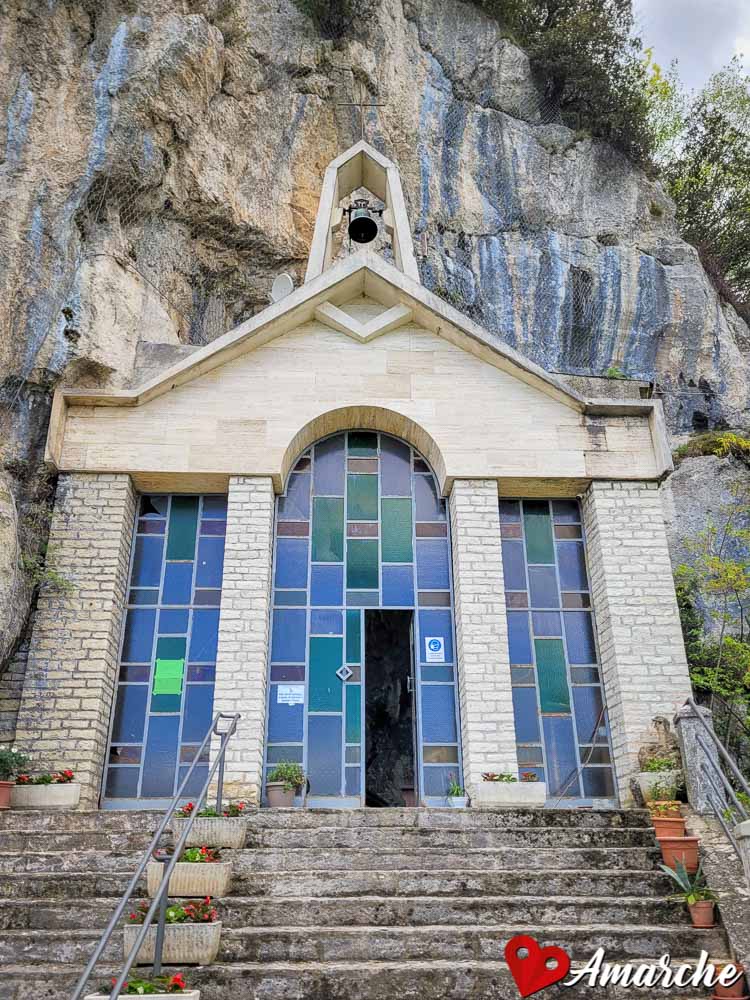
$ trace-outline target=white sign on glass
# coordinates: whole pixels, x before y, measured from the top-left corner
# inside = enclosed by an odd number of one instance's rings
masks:
[[[304,685],[278,685],[277,690],[277,703],[289,705],[304,704]]]
[[[445,645],[443,637],[425,637],[425,662],[430,663],[445,663]]]

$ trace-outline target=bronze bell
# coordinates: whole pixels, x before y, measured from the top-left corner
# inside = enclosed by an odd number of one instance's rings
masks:
[[[349,215],[348,234],[351,240],[360,244],[367,244],[374,240],[378,232],[378,225],[373,215],[378,214],[382,215],[382,210],[372,210],[367,199],[360,198],[355,200],[354,205],[346,209]]]

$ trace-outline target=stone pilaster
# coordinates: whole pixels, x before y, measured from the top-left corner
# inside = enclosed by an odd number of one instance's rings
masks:
[[[461,722],[464,782],[470,793],[481,783],[481,773],[486,771],[517,773],[517,760],[512,701],[497,484],[495,480],[455,480],[449,500],[453,564],[458,677]]]
[[[660,491],[654,482],[594,482],[582,499],[593,604],[595,610],[604,690],[608,708],[618,789],[623,805],[631,802],[630,780],[638,771],[638,750],[648,740],[652,720],[659,715],[671,720],[691,692],[665,530]]]
[[[63,589],[48,583],[41,588],[35,616],[16,729],[16,747],[31,753],[35,769],[73,768],[82,785],[81,807],[94,809],[98,804],[115,687],[135,515],[135,498],[129,475],[73,473],[60,475],[50,529],[47,565],[66,582]]]
[[[242,717],[237,732],[228,747],[225,777],[225,798],[239,798],[260,803],[267,695],[267,667],[270,636],[271,577],[274,515],[274,493],[271,477],[237,476],[229,480],[227,527],[223,577],[214,708],[215,712],[240,713]]]

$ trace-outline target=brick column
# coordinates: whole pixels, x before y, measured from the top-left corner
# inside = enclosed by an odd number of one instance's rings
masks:
[[[242,717],[228,750],[225,777],[225,798],[240,798],[259,803],[262,775],[267,693],[267,668],[270,633],[271,579],[274,514],[274,492],[271,477],[240,476],[229,479],[228,513],[218,646],[214,710],[229,713],[239,712]]]
[[[48,566],[68,582],[65,590],[48,585],[42,586],[37,606],[16,729],[16,747],[31,753],[35,769],[73,768],[82,784],[81,807],[97,808],[114,694],[135,514],[135,498],[129,476],[122,474],[94,474],[72,473],[59,478],[49,537]]]
[[[481,774],[485,771],[518,773],[512,701],[497,484],[495,480],[455,480],[449,500],[452,545],[459,695],[461,720],[464,783],[471,794],[481,782]]]
[[[632,802],[629,781],[638,770],[638,750],[648,741],[651,724],[656,715],[671,719],[691,693],[691,689],[668,550],[660,492],[656,483],[630,482],[594,482],[582,499],[593,604],[596,618],[603,683],[608,708],[617,781],[622,805]]]

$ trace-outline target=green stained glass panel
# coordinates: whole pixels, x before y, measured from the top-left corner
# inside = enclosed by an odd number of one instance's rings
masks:
[[[347,610],[346,615],[346,660],[347,664],[361,664],[361,612],[358,610]]]
[[[412,502],[410,498],[405,499],[385,499],[381,501],[382,515],[382,561],[387,562],[413,562],[412,533]]]
[[[355,521],[376,521],[378,517],[378,477],[371,475],[348,474],[347,482],[348,518]]]
[[[349,539],[347,545],[347,589],[377,589],[379,581],[378,574],[378,541],[373,539]]]
[[[350,432],[348,436],[348,451],[350,456],[367,457],[372,457],[377,455],[377,434],[368,432]]]
[[[361,685],[349,683],[346,687],[346,743],[357,744],[361,742]]]
[[[333,562],[343,561],[344,539],[344,499],[324,497],[314,497],[313,502],[312,543],[312,561]]]
[[[186,637],[162,637],[157,640],[156,653],[156,659],[169,660],[185,659],[186,653]]]
[[[308,711],[313,712],[340,712],[342,708],[342,682],[335,672],[342,666],[343,642],[342,637],[311,637],[309,657],[309,690]]]
[[[184,659],[156,659],[153,683],[153,695],[179,695],[182,691],[184,668],[185,663]]]
[[[542,713],[569,713],[571,709],[563,642],[559,639],[534,639],[541,708]]]
[[[526,541],[527,558],[529,563],[555,564],[555,557],[551,521],[548,502],[542,501],[524,501],[524,522]]]
[[[171,560],[194,560],[198,517],[198,497],[192,496],[172,496],[166,559]]]

